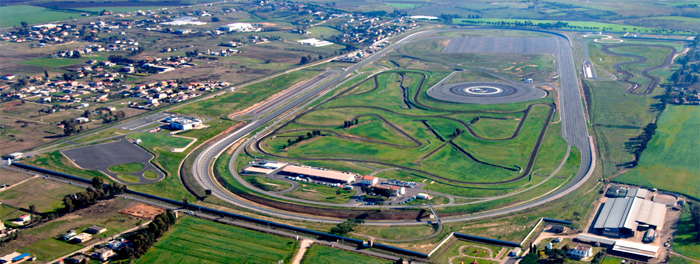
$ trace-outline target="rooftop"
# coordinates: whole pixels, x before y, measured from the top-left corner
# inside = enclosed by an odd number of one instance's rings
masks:
[[[310,176],[329,179],[341,181],[349,182],[353,180],[355,176],[354,175],[332,170],[323,170],[292,165],[288,165],[282,170],[283,172],[300,174]]]

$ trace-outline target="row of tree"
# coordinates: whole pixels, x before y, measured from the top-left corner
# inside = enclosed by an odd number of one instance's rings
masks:
[[[634,155],[634,161],[632,161],[632,167],[637,165],[642,153],[647,147],[648,143],[654,135],[657,128],[657,125],[654,123],[650,123],[644,127],[641,134],[637,137],[632,138],[627,142],[625,144],[626,148],[630,153]]]
[[[117,195],[123,193],[127,187],[119,183],[104,184],[104,180],[97,177],[93,177],[91,186],[85,189],[86,191],[68,195],[63,198],[64,208],[64,212],[72,212],[79,209],[85,208],[96,203],[98,201],[112,198]]]
[[[308,131],[306,135],[300,135],[295,139],[294,140],[290,139],[287,140],[287,144],[282,146],[282,149],[284,149],[288,147],[298,143],[304,140],[309,139],[310,139],[317,136],[322,135],[320,130],[314,130],[310,132],[309,133]]]
[[[170,227],[176,223],[177,218],[175,212],[171,210],[167,210],[167,211],[156,216],[146,228],[140,229],[130,233],[128,233],[123,237],[127,240],[131,242],[128,246],[118,250],[120,255],[132,260],[143,256],[155,243],[164,233],[168,231]]]

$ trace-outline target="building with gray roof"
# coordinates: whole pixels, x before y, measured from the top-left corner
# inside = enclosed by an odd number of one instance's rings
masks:
[[[605,235],[613,237],[628,236],[633,236],[635,231],[640,227],[647,227],[656,230],[662,226],[666,210],[666,205],[634,197],[626,197],[624,198],[609,198],[606,203],[602,205],[601,211],[594,224],[594,228]]]

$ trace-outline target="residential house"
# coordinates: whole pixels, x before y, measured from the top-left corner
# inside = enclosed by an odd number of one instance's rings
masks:
[[[575,248],[570,251],[569,254],[572,258],[581,259],[587,258],[592,256],[592,247],[579,244],[575,247]]]

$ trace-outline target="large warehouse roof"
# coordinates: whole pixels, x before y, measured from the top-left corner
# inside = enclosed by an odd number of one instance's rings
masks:
[[[622,240],[617,240],[613,248],[614,251],[617,251],[632,254],[653,258],[656,256],[658,250],[658,246],[655,246],[638,243]]]
[[[294,165],[288,165],[281,171],[288,173],[292,173],[310,176],[321,178],[334,180],[339,181],[348,182],[348,183],[354,180],[354,175],[341,172],[337,171],[327,170],[323,170],[298,166]]]
[[[665,205],[637,198],[628,197],[626,198],[614,198],[608,199],[595,222],[594,228],[601,229],[627,229],[636,230],[638,223],[660,227],[663,223],[665,212]]]

